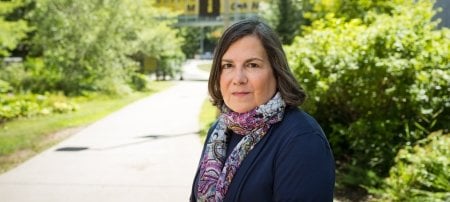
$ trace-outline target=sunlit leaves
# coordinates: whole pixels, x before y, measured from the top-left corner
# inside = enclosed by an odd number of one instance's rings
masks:
[[[11,13],[14,9],[22,5],[24,3],[18,0],[16,1],[0,1],[0,57],[9,56],[10,51],[13,50],[20,41],[22,39],[26,37],[26,33],[31,30],[30,29],[27,23],[23,20],[19,20],[13,21],[6,19],[7,15]]]
[[[97,0],[93,1],[83,0],[78,1],[68,0],[39,0],[36,4],[36,8],[29,17],[36,30],[33,40],[34,49],[36,53],[42,52],[47,68],[45,69],[60,78],[56,85],[61,90],[68,93],[79,93],[86,90],[91,91],[101,91],[120,94],[127,93],[130,89],[127,85],[139,64],[131,58],[137,53],[160,59],[164,56],[171,56],[175,55],[182,58],[179,41],[176,37],[176,32],[165,22],[159,21],[156,17],[161,14],[157,9],[153,8],[150,1],[112,0]]]
[[[448,131],[450,127],[450,43],[449,30],[436,30],[436,23],[430,20],[433,14],[431,2],[425,0],[399,5],[389,4],[390,10],[386,13],[369,12],[364,14],[364,18],[351,19],[343,13],[326,14],[325,18],[314,21],[311,26],[305,29],[304,36],[296,38],[293,44],[287,48],[290,64],[300,84],[304,86],[312,99],[306,102],[304,108],[315,116],[324,127],[338,159],[345,159],[360,167],[364,169],[370,169],[381,176],[385,175],[392,164],[396,153],[405,143],[413,144],[435,130],[443,129]]]

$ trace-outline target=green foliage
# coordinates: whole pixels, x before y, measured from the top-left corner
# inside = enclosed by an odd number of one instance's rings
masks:
[[[414,2],[410,0],[350,0],[352,1],[344,0],[323,0],[321,1],[309,0],[310,5],[310,9],[306,10],[305,11],[304,17],[312,21],[319,20],[323,18],[329,14],[334,14],[336,17],[346,19],[344,20],[359,19],[365,19],[371,13],[383,14],[382,13],[391,15],[400,5],[405,6],[410,6],[414,4]]]
[[[442,134],[442,131],[431,133],[427,138],[419,141],[415,146],[406,146],[400,150],[395,158],[395,165],[391,168],[389,177],[385,180],[386,184],[385,188],[381,192],[383,196],[383,200],[396,201],[446,201],[450,200],[450,151],[448,148],[450,144],[450,134]]]
[[[14,94],[10,93],[6,94],[2,93],[0,95],[0,106],[2,106],[0,109],[0,123],[13,119],[24,117],[29,117],[41,115],[46,115],[54,113],[64,113],[77,110],[77,105],[62,95],[52,94],[38,95],[40,94]]]
[[[5,67],[0,68],[0,79],[6,82],[10,85],[10,87],[14,89],[18,89],[21,85],[22,82],[26,76],[26,74],[23,65],[20,63],[12,63],[12,64],[4,66]]]
[[[272,0],[269,4],[269,9],[263,13],[264,18],[273,26],[284,44],[291,44],[295,36],[299,35],[303,35],[301,27],[306,26],[310,26],[313,21],[319,20],[332,13],[335,17],[344,19],[345,21],[353,19],[366,19],[369,13],[379,13],[392,14],[399,5],[411,5],[413,2],[409,0],[354,0],[350,1],[346,0],[323,0],[319,1],[315,0]]]
[[[270,0],[269,9],[263,13],[263,18],[267,20],[269,24],[273,27],[279,36],[283,44],[291,44],[295,36],[300,34],[301,26],[310,25],[311,21],[308,19],[304,18],[304,13],[305,13],[311,10],[311,4],[309,0],[275,0],[271,1]]]
[[[19,89],[28,90],[32,92],[36,92],[40,93],[58,90],[59,88],[58,86],[62,78],[61,74],[60,74],[51,68],[47,68],[43,58],[33,58],[29,57],[31,58],[27,58],[23,65],[24,71],[22,75],[23,80],[21,81],[20,86],[15,86],[15,89]],[[21,69],[16,71],[22,71]]]
[[[182,40],[177,39],[177,34],[174,30],[170,29],[166,26],[167,27],[162,27],[158,28],[158,34],[157,38],[151,39],[150,38],[149,42],[158,41],[165,45],[158,44],[160,43],[156,44],[154,51],[155,53],[159,53],[157,58],[159,59],[157,70],[157,75],[164,75],[164,80],[166,75],[173,78],[180,73],[181,69],[182,63],[185,59],[185,55],[183,53],[181,48],[183,43]]]
[[[303,14],[302,10],[305,10],[304,6],[306,1],[297,2],[297,0],[281,0],[277,1],[276,5],[278,13],[278,22],[275,28],[275,30],[279,35],[283,44],[291,44],[295,36],[299,33],[301,25],[306,25],[310,23],[310,22],[303,18]]]
[[[114,94],[127,94],[131,90],[128,84],[133,72],[137,70],[137,64],[130,56],[139,53],[159,58],[166,55],[180,57],[180,43],[176,36],[176,32],[168,26],[168,23],[157,21],[155,16],[162,13],[152,7],[150,1],[112,0],[79,1],[65,0],[42,0],[36,2],[36,7],[28,17],[35,30],[32,42],[35,56],[41,53],[45,68],[37,70],[51,77],[51,83],[42,89],[49,90],[61,90],[69,94],[79,94],[84,91],[101,91]]]
[[[333,13],[339,14],[348,19],[360,18],[363,19],[371,12],[392,14],[392,12],[398,5],[402,4],[404,5],[413,2],[409,0],[363,0],[351,1],[341,0],[339,3],[338,10]]]
[[[213,52],[217,42],[224,31],[222,26],[209,26],[205,27],[183,27],[179,28],[179,36],[184,39],[181,47],[183,52],[187,58],[194,58],[198,54],[203,54],[206,52]]]
[[[186,56],[188,58],[194,58],[195,54],[197,54],[200,47],[201,33],[201,29],[194,27],[181,27],[179,33],[180,36],[184,38],[184,42],[181,48],[183,52]]]
[[[181,73],[181,64],[183,60],[175,56],[171,56],[169,57],[162,57],[156,71],[156,75],[158,76],[158,80],[159,79],[165,80],[167,76],[171,78],[174,78]]]
[[[0,93],[6,93],[12,91],[12,89],[11,85],[7,82],[3,80],[0,79]]]
[[[25,3],[21,0],[17,0],[15,1],[0,1],[0,31],[1,29],[0,36],[0,57],[9,56],[11,50],[13,50],[22,39],[25,38],[27,33],[30,29],[27,24],[25,20],[11,20],[7,19],[8,15],[12,12],[18,7],[22,6]]]
[[[131,78],[131,85],[135,90],[140,91],[145,91],[150,89],[149,83],[150,81],[148,77],[146,75],[138,73],[135,73]]]
[[[305,32],[305,36],[296,38],[293,44],[287,48],[291,66],[301,85],[305,87],[310,97],[304,108],[315,116],[324,127],[334,151],[339,166],[345,165],[350,170],[348,174],[357,177],[350,184],[373,186],[377,186],[366,180],[370,173],[374,173],[378,176],[386,176],[397,152],[404,145],[413,144],[424,137],[432,131],[443,129],[448,131],[450,127],[450,30],[435,30],[436,23],[430,21],[433,14],[431,1],[423,0],[410,5],[400,5],[393,10],[392,14],[377,14],[373,12],[367,15],[365,20],[337,18],[331,13],[323,19],[315,21]],[[364,174],[352,172],[351,166],[365,171]]]
[[[0,124],[6,121],[23,117],[30,117],[42,115],[47,115],[55,113],[64,113],[76,110],[78,106],[68,98],[61,94],[53,93],[34,94],[27,91],[30,90],[41,88],[45,89],[49,84],[52,77],[44,74],[40,75],[41,72],[48,72],[46,71],[38,71],[44,67],[41,60],[29,60],[26,64],[18,63],[12,63],[1,68],[0,69]]]
[[[170,57],[176,60],[184,60],[184,55],[181,48],[184,41],[183,39],[178,37],[178,30],[171,28],[170,21],[155,21],[156,16],[147,16],[147,21],[140,26],[148,26],[152,28],[148,28],[142,29],[137,35],[139,40],[137,42],[137,50],[144,54],[148,56],[152,56],[158,59],[162,59],[162,57]],[[143,15],[148,11],[142,9]],[[157,13],[153,13],[152,15],[157,15]],[[158,11],[153,8],[154,12]]]
[[[58,81],[57,86],[67,93],[73,92],[77,93],[81,90],[104,90],[103,87],[112,88],[103,84],[116,85],[123,85],[124,66],[130,66],[130,61],[122,54],[130,51],[127,38],[133,33],[127,32],[130,30],[125,24],[126,15],[131,15],[129,11],[119,12],[121,5],[120,1],[81,1],[61,0],[53,1],[43,0],[36,3],[36,7],[31,17],[32,25],[36,27],[36,32],[33,41],[35,48],[44,53],[44,58],[46,69],[56,76]]]
[[[9,64],[0,62],[0,122],[22,117],[28,117],[45,114],[68,112],[75,109],[74,105],[69,101],[59,101],[51,102],[55,92],[61,92],[66,95],[78,95],[93,92],[99,92],[116,95],[127,95],[133,90],[148,90],[148,79],[143,75],[138,74],[138,65],[133,56],[138,55],[146,56],[158,59],[161,66],[168,74],[173,75],[180,71],[181,64],[184,56],[181,50],[182,40],[178,38],[176,30],[170,27],[171,22],[157,20],[157,16],[171,15],[151,7],[152,1],[112,0],[79,1],[65,0],[20,0],[18,1],[0,1],[0,57],[9,55],[11,50],[25,47],[25,51],[21,49],[20,55],[24,54],[23,62]]]
[[[44,93],[52,90],[53,89],[57,89],[57,86],[61,78],[58,74],[55,74],[52,70],[45,67],[44,61],[40,58],[29,58],[23,63],[13,63],[3,66],[0,70],[0,78],[6,82],[8,82],[11,88],[10,91],[17,93],[30,91]]]

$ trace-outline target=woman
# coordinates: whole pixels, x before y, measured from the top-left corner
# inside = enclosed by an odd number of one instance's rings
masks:
[[[298,108],[303,102],[306,96],[291,73],[281,43],[269,26],[257,20],[249,19],[238,22],[227,29],[219,41],[214,56],[209,82],[209,91],[213,104],[221,110],[220,116],[208,133],[197,173],[193,183],[191,201],[242,201],[246,202],[257,201],[332,201],[334,185],[334,160],[327,140],[321,128],[314,119]]]

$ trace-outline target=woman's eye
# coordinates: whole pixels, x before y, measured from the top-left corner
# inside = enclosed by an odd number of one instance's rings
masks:
[[[248,63],[247,66],[251,68],[257,68],[260,66],[258,64],[254,63]]]
[[[224,63],[226,64],[222,64],[222,69],[227,69],[232,67],[232,64],[230,63]]]

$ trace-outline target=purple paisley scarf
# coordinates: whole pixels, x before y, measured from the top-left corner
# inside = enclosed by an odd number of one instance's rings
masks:
[[[222,201],[235,174],[241,163],[247,155],[266,133],[271,125],[281,120],[283,116],[285,107],[285,103],[281,97],[280,93],[276,93],[274,97],[266,103],[248,112],[240,114],[232,111],[224,105],[222,112],[207,144],[201,160],[198,187],[198,201]],[[239,142],[226,160],[225,158],[227,147],[227,137],[226,132],[227,128],[236,133],[244,136],[240,142]]]

